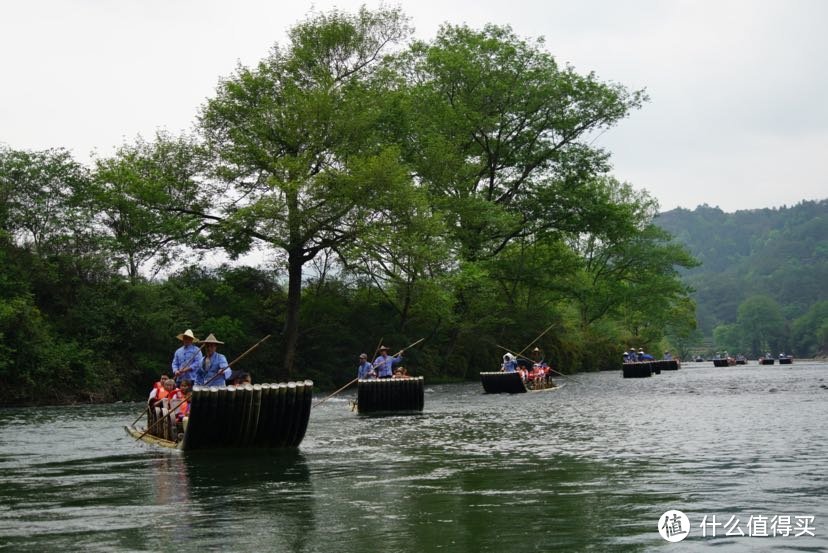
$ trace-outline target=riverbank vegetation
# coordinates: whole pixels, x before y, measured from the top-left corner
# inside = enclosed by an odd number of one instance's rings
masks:
[[[609,153],[592,145],[595,137],[643,105],[647,95],[558,64],[542,42],[520,38],[507,27],[443,26],[432,41],[413,41],[404,15],[397,9],[331,13],[309,16],[255,67],[239,67],[203,105],[192,134],[140,137],[86,167],[61,148],[45,151],[0,150],[0,382],[6,391],[4,403],[139,398],[169,363],[178,333],[190,327],[201,337],[211,332],[227,343],[223,350],[230,360],[268,333],[275,336],[242,362],[258,381],[308,377],[324,388],[353,379],[359,352],[371,354],[381,341],[395,350],[425,336],[425,342],[405,355],[412,372],[434,379],[466,379],[497,366],[504,347],[519,350],[546,330],[537,342],[557,369],[567,372],[617,367],[625,347],[671,348],[693,332],[695,307],[677,271],[697,262],[653,222],[659,208],[652,196],[612,177]],[[262,261],[240,264],[241,255]],[[215,263],[219,251],[228,262]]]

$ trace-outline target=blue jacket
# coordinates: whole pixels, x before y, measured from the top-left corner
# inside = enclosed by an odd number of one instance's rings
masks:
[[[393,366],[399,364],[402,358],[402,354],[396,357],[392,357],[387,355],[380,355],[374,360],[373,365],[377,370],[378,377],[389,377],[393,375]]]
[[[171,364],[172,372],[175,377],[176,384],[180,384],[181,380],[185,379],[195,381],[197,368],[201,366],[203,358],[200,348],[192,344],[182,346],[176,350]],[[188,366],[190,370],[175,376],[176,372]]]
[[[208,359],[205,357],[196,372],[196,385],[207,385],[208,381],[210,386],[225,387],[225,379],[229,377],[232,372],[228,367],[228,363],[225,356],[217,352]],[[220,371],[224,372],[223,376],[214,378]]]
[[[358,379],[365,379],[369,377],[374,371],[373,366],[367,360],[359,365],[358,370]]]

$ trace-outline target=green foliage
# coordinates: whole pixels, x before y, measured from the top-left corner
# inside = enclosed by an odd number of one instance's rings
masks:
[[[700,266],[683,272],[683,280],[695,290],[693,296],[698,306],[698,324],[703,336],[712,334],[713,329],[721,325],[737,325],[742,336],[730,350],[754,354],[781,351],[792,352],[799,356],[813,356],[823,351],[815,338],[821,323],[818,317],[805,317],[817,305],[828,300],[828,289],[824,284],[828,279],[828,200],[802,202],[794,206],[775,209],[750,210],[727,214],[716,208],[701,206],[692,211],[677,209],[660,215],[657,222],[683,243],[701,262]],[[743,315],[744,310],[752,311],[757,305],[753,300],[759,296],[763,305],[770,298],[777,307],[764,314],[774,327],[756,320],[756,316]]]
[[[139,138],[86,171],[63,152],[0,152],[2,258],[0,262],[0,376],[11,401],[141,398],[160,373],[168,371],[178,332],[190,327],[200,338],[211,332],[226,343],[220,349],[232,361],[265,335],[273,336],[239,364],[259,382],[305,377],[331,389],[353,378],[359,352],[373,354],[380,340],[395,351],[423,337],[427,340],[404,355],[409,370],[435,380],[472,378],[497,366],[505,347],[517,351],[537,345],[557,370],[567,372],[617,367],[623,346],[645,347],[686,339],[693,331],[693,304],[677,270],[692,268],[695,260],[652,222],[658,206],[652,197],[610,177],[609,153],[591,146],[591,138],[642,105],[646,95],[557,64],[542,42],[518,38],[509,27],[443,26],[434,41],[403,45],[411,31],[399,9],[315,14],[291,29],[288,40],[253,67],[239,67],[203,106],[194,137],[157,134],[150,142]],[[275,263],[272,267],[202,266],[202,251],[223,249],[233,260],[259,246]]]

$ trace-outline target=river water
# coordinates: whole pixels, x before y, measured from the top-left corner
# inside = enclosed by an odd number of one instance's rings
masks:
[[[348,391],[314,408],[305,439],[298,451],[262,454],[163,451],[130,439],[123,430],[141,411],[139,404],[125,404],[0,410],[0,551],[216,551],[398,552],[656,551],[828,551],[828,364],[800,362],[788,367],[750,365],[722,369],[700,362],[646,379],[623,379],[615,372],[574,375],[559,390],[519,395],[483,395],[480,383],[427,386],[424,413],[413,416],[367,417],[350,412]],[[671,509],[682,510],[690,524],[673,535],[687,535],[683,542],[667,543],[658,532],[660,515]]]

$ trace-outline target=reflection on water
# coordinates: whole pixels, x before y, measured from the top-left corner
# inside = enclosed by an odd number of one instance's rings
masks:
[[[424,413],[413,416],[363,417],[349,411],[347,395],[331,399],[313,411],[306,438],[299,451],[251,453],[229,452],[181,452],[156,449],[128,438],[121,427],[136,417],[137,405],[0,410],[0,546],[17,551],[67,550],[118,551],[150,550],[329,551],[651,551],[667,546],[655,529],[660,514],[669,509],[682,509],[696,526],[705,514],[746,519],[753,515],[815,515],[815,538],[703,538],[697,527],[683,543],[668,546],[682,551],[725,546],[727,551],[828,549],[828,432],[821,423],[828,414],[828,365],[801,363],[792,367],[687,368],[648,379],[624,380],[616,373],[577,375],[558,391],[514,396],[483,394],[479,383],[428,387]]]

